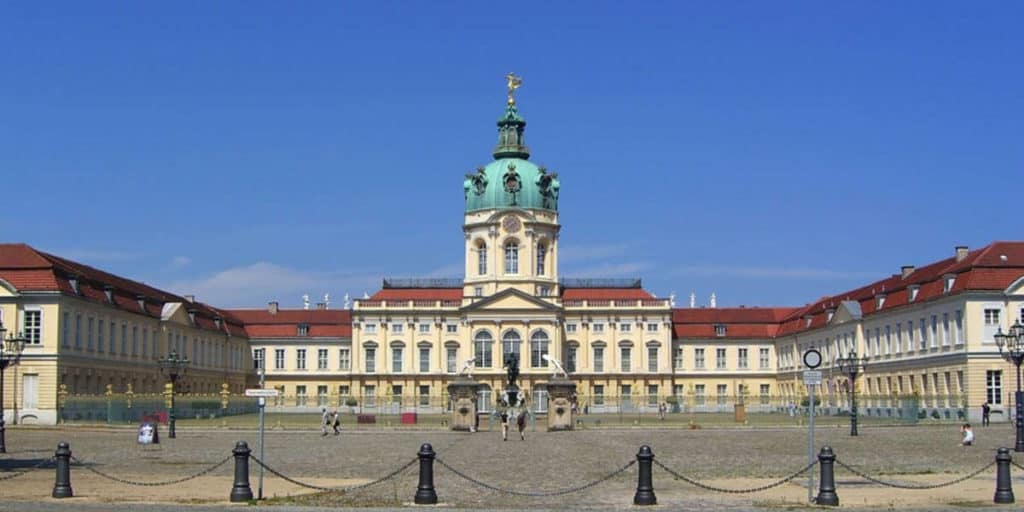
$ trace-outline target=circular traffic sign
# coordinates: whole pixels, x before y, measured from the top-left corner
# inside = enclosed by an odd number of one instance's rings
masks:
[[[813,369],[819,367],[822,361],[821,353],[815,348],[811,348],[803,354],[803,361],[805,365],[809,368]]]

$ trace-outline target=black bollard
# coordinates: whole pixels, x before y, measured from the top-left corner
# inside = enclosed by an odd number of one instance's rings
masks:
[[[996,460],[997,466],[997,476],[996,491],[994,497],[994,503],[1002,504],[1015,502],[1012,486],[1012,481],[1010,473],[1010,466],[1012,459],[1009,448],[1002,447],[997,450]]]
[[[54,456],[56,461],[56,474],[54,487],[52,493],[52,498],[66,498],[73,497],[73,491],[71,486],[70,473],[70,460],[72,453],[67,442],[62,442],[59,443]]]
[[[652,464],[654,456],[649,446],[642,445],[637,455],[638,467],[638,482],[634,500],[634,505],[655,505],[657,502],[653,487],[652,476]]]
[[[826,446],[821,449],[818,457],[820,468],[820,480],[819,493],[815,501],[818,505],[835,506],[839,506],[839,499],[836,493],[834,475],[834,462],[836,458],[830,446]]]
[[[245,502],[253,499],[253,494],[249,482],[249,459],[251,451],[245,441],[238,441],[232,452],[235,458],[235,462],[234,483],[230,495],[230,502]]]
[[[414,504],[437,504],[438,498],[434,487],[433,476],[433,463],[436,455],[432,448],[431,444],[427,443],[422,445],[418,454],[420,464],[419,477],[419,482],[414,500]]]

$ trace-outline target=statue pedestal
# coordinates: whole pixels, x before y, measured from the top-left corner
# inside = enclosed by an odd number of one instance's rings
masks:
[[[548,411],[547,415],[548,421],[548,431],[553,431],[574,430],[574,424],[571,399],[576,389],[576,384],[567,379],[554,379],[546,384],[546,388],[548,393]]]
[[[451,430],[458,431],[474,431],[477,420],[477,403],[478,391],[481,385],[471,379],[461,376],[456,380],[448,385],[448,391],[453,403],[451,423]]]

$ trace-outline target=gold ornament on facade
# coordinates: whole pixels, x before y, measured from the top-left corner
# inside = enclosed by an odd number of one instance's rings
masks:
[[[506,75],[508,92],[507,93],[507,103],[510,105],[515,105],[514,93],[522,84],[522,78],[517,76],[511,72]]]

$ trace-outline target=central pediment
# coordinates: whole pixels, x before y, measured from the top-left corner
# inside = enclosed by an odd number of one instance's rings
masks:
[[[509,288],[462,308],[462,312],[503,311],[507,312],[512,311],[522,312],[527,311],[557,312],[561,309],[555,305],[514,288]]]

